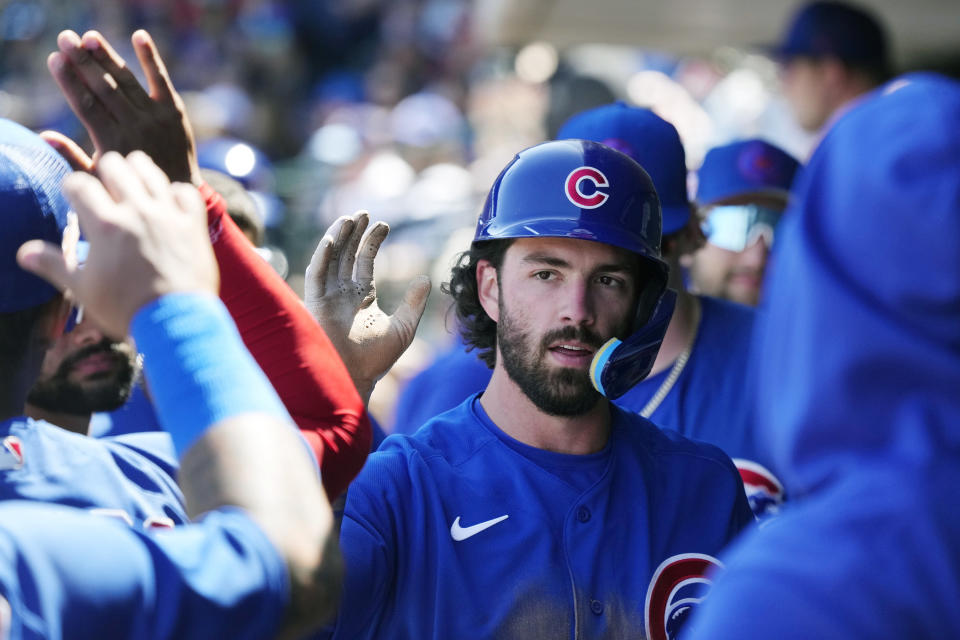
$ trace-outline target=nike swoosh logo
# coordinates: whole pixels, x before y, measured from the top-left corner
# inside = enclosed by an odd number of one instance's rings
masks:
[[[450,533],[454,541],[461,541],[471,537],[487,529],[508,518],[510,515],[504,515],[499,517],[467,527],[460,527],[460,516],[457,517],[451,526]]]

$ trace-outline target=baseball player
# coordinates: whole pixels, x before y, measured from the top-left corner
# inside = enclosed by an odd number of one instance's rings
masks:
[[[761,374],[758,415],[778,428],[765,433],[764,440],[776,457],[789,490],[801,498],[734,548],[707,604],[698,614],[690,638],[876,638],[952,638],[960,635],[960,520],[955,509],[959,472],[960,381],[960,253],[956,250],[960,227],[960,83],[931,73],[899,77],[838,120],[801,175],[770,274],[756,354]]]
[[[748,361],[755,312],[745,306],[691,293],[685,290],[680,261],[702,245],[702,235],[691,213],[693,208],[687,196],[684,150],[675,128],[651,111],[613,103],[574,116],[560,129],[560,137],[593,140],[625,153],[648,170],[658,193],[663,214],[664,256],[670,265],[670,287],[678,292],[677,305],[650,376],[616,398],[618,406],[639,413],[661,427],[675,430],[686,436],[715,444],[731,455],[740,470],[750,502],[758,518],[775,514],[786,495],[765,453],[756,446],[752,415],[753,383]],[[441,359],[413,381],[403,396],[414,395],[433,379],[455,379],[457,388],[472,385],[479,392],[490,378],[470,360],[472,353],[462,353]],[[446,392],[426,398],[416,407],[411,399],[402,396],[398,404],[406,412],[398,414],[397,433],[413,433],[430,412],[442,411],[451,400]],[[487,354],[486,365],[493,366],[493,358]]]
[[[81,173],[70,177],[65,185],[91,244],[91,256],[81,270],[69,262],[56,244],[33,241],[24,244],[17,257],[21,264],[71,292],[109,336],[124,336],[130,330],[144,353],[161,417],[182,456],[181,482],[191,515],[205,514],[200,522],[153,535],[69,506],[10,501],[0,504],[0,638],[234,638],[295,637],[313,627],[332,611],[340,563],[333,541],[333,518],[312,458],[276,393],[247,351],[217,294],[218,276],[216,262],[206,234],[203,200],[191,185],[172,185],[147,156],[137,151],[124,159],[116,153],[105,154],[98,163],[102,182]],[[33,318],[33,337],[56,332],[62,325],[61,303],[56,295]],[[24,295],[52,296],[53,288],[21,279]],[[48,219],[37,216],[33,226],[56,236],[55,212]],[[27,222],[27,215],[14,215],[5,207],[8,227]],[[23,197],[59,197],[57,192],[27,190]],[[95,473],[94,461],[76,457],[70,460]],[[6,160],[18,154],[9,148],[9,132],[4,141]],[[98,441],[74,435],[80,443]]]
[[[168,526],[187,521],[182,496],[174,481],[177,462],[163,434],[145,434],[161,442],[118,443],[94,440],[46,422],[22,417],[25,399],[42,366],[46,351],[62,331],[69,305],[52,287],[17,266],[15,258],[19,245],[35,237],[59,244],[66,224],[69,206],[61,192],[61,184],[70,167],[42,138],[11,121],[0,119],[0,195],[5,229],[0,247],[0,321],[2,338],[0,364],[7,382],[3,405],[5,419],[0,425],[0,499],[29,499],[95,509],[107,515],[114,515],[139,527]]]
[[[95,158],[110,150],[125,152],[138,148],[147,152],[172,179],[197,185],[207,202],[209,231],[221,274],[220,296],[237,324],[245,343],[276,389],[313,449],[323,472],[323,479],[331,500],[340,495],[361,467],[370,448],[370,428],[365,409],[331,343],[287,284],[255,253],[244,235],[228,216],[226,201],[203,181],[197,159],[193,134],[182,103],[149,34],[141,30],[133,34],[132,44],[148,80],[148,94],[103,36],[96,32],[85,33],[82,38],[72,31],[63,31],[58,38],[59,51],[51,54],[47,64],[69,103],[90,134],[96,148]],[[95,163],[72,140],[48,131],[43,136],[65,156],[75,169],[91,170]],[[58,415],[49,417],[71,419],[61,402]],[[80,417],[89,425],[89,407]],[[84,394],[83,386],[74,393]]]
[[[748,139],[713,148],[708,152],[698,173],[696,201],[701,225],[706,241],[700,249],[680,261],[688,270],[692,289],[698,293],[730,300],[752,306],[757,305],[770,249],[774,240],[776,227],[789,200],[790,189],[799,164],[794,158],[779,148],[763,140]]]
[[[450,284],[466,340],[495,362],[487,389],[429,422],[413,436],[390,436],[370,458],[347,495],[340,540],[346,568],[343,602],[333,635],[339,638],[670,638],[702,596],[716,553],[753,519],[736,469],[720,450],[659,429],[644,419],[615,407],[591,387],[589,369],[595,354],[609,337],[629,335],[636,355],[620,364],[640,374],[651,365],[666,322],[655,322],[667,284],[666,264],[660,259],[660,208],[648,174],[625,155],[592,142],[559,140],[519,152],[495,181],[480,217],[472,249],[455,270]],[[387,228],[378,223],[362,243],[357,233],[319,248],[307,278],[372,300],[372,257]],[[387,363],[411,337],[383,332],[384,341],[369,340],[362,351],[363,335],[329,329],[333,342],[355,348],[355,357],[344,357],[356,381],[371,383],[378,373],[371,362]],[[316,312],[325,327],[338,308],[333,304]],[[346,278],[355,253],[364,257],[353,280]],[[365,226],[365,214],[350,222],[354,233]],[[364,327],[383,314],[357,315]],[[342,235],[342,219],[332,235]]]
[[[806,130],[823,134],[838,117],[890,77],[889,47],[885,30],[874,14],[859,5],[841,1],[818,0],[805,3],[796,10],[781,40],[770,52],[782,63],[781,75],[783,91],[798,124]]]
[[[648,418],[662,428],[675,430],[687,437],[714,444],[731,456],[741,472],[747,494],[757,518],[774,514],[784,499],[784,491],[764,451],[756,446],[756,428],[752,414],[755,389],[748,358],[756,312],[745,306],[706,296],[694,295],[685,289],[680,260],[702,246],[703,237],[687,195],[687,175],[684,150],[675,127],[651,111],[617,102],[583,112],[566,121],[558,137],[594,140],[626,153],[649,172],[657,191],[663,213],[664,257],[670,266],[670,287],[677,292],[677,304],[650,375],[615,400],[619,406]]]

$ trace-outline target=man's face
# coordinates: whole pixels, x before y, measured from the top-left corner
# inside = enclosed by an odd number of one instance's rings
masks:
[[[752,306],[758,303],[774,232],[787,203],[784,197],[747,194],[740,197],[718,202],[703,211],[706,243],[683,264],[688,267],[693,290],[701,294],[730,300]]]
[[[716,246],[708,242],[693,256],[690,268],[690,277],[697,292],[706,295],[730,300],[755,307],[758,301],[770,247],[763,238],[759,238],[744,250],[739,252],[731,251]]]
[[[822,68],[822,62],[809,58],[795,58],[784,62],[781,71],[781,82],[784,95],[797,122],[807,131],[816,132],[826,123],[832,112],[832,105],[827,76]]]
[[[79,415],[117,409],[126,402],[139,371],[136,352],[131,342],[113,342],[106,338],[91,321],[85,319],[70,332],[62,335],[46,353],[40,375],[28,396],[28,403],[49,411]]]
[[[638,290],[638,264],[636,256],[624,250],[592,241],[561,238],[518,239],[508,249],[498,275],[498,318],[497,335],[498,355],[508,375],[538,408],[549,415],[566,416],[582,415],[593,408],[601,397],[589,381],[589,368],[595,351],[613,336],[625,337],[630,328]]]

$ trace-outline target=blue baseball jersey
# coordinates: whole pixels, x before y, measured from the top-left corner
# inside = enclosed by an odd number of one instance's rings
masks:
[[[467,351],[463,342],[458,338],[454,344],[436,358],[432,364],[412,378],[404,387],[398,398],[395,412],[393,433],[412,434],[430,419],[459,405],[469,396],[485,389],[493,372],[477,355],[476,351]]]
[[[64,506],[16,501],[0,503],[0,592],[10,605],[10,639],[15,640],[38,639],[157,639],[266,638],[275,636],[289,598],[286,567],[281,557],[258,527],[239,509],[223,509],[210,513],[200,522],[169,530],[146,531],[130,528],[122,523]]]
[[[567,455],[529,447],[504,434],[486,415],[476,395],[428,423],[413,436],[390,436],[370,458],[348,493],[340,538],[347,571],[341,608],[334,634],[338,638],[552,638],[671,637],[705,584],[704,573],[716,564],[715,555],[753,518],[735,468],[719,449],[659,430],[648,421],[613,407],[610,440],[604,449],[592,455]]]
[[[22,499],[67,505],[119,518],[136,527],[167,527],[187,522],[182,495],[175,481],[178,465],[169,435],[162,432],[149,432],[98,439],[73,433],[43,421],[20,417],[0,422],[0,500]]]
[[[152,402],[144,391],[141,382],[134,385],[129,398],[125,404],[112,412],[94,413],[91,419],[90,434],[95,437],[102,437],[149,431],[158,431],[162,430]]]
[[[688,361],[670,391],[649,417],[658,427],[674,430],[689,438],[710,443],[719,447],[732,458],[741,474],[754,514],[761,518],[777,513],[784,498],[784,491],[764,450],[757,444],[755,416],[756,386],[750,356],[756,313],[754,309],[736,303],[700,295],[701,315],[699,327]],[[670,373],[669,367],[638,384],[615,402],[622,408],[639,413],[657,392]]]

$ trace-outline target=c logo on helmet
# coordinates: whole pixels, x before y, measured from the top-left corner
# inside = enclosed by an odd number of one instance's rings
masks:
[[[784,501],[784,490],[782,485],[770,471],[761,465],[745,459],[732,459],[741,477],[749,504],[751,509],[758,520],[763,520],[778,513]]]
[[[723,567],[719,560],[706,554],[690,553],[671,556],[661,564],[655,572],[648,588],[645,606],[645,625],[646,637],[650,640],[676,640],[680,629],[691,612],[704,598],[712,581],[704,576],[710,569]]]
[[[585,209],[594,209],[604,204],[610,195],[597,190],[601,187],[607,187],[611,185],[604,174],[596,168],[588,166],[582,166],[572,171],[567,177],[565,183],[565,192],[567,197],[575,206]],[[580,185],[585,181],[591,181],[594,186],[593,192],[588,195],[583,192]]]

